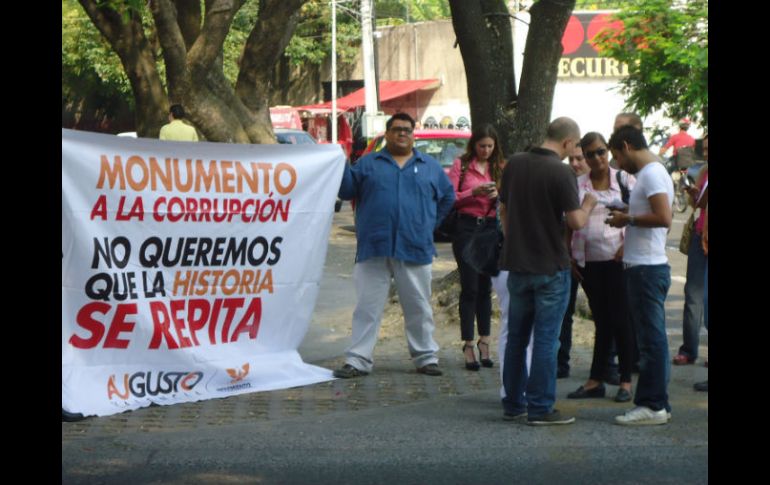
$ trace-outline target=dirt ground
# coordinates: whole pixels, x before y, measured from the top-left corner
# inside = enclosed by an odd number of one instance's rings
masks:
[[[460,290],[456,272],[452,272],[456,267],[456,262],[437,261],[434,265],[434,272],[443,272],[451,267],[450,272],[441,279],[434,280],[432,299],[436,329],[434,336],[441,349],[452,348],[457,348],[459,357],[461,344],[459,316],[457,305]],[[402,313],[397,296],[392,293],[384,313],[377,346],[394,345],[405,348],[405,342]],[[585,297],[579,289],[577,309],[573,324],[573,346],[580,347],[592,347],[594,338],[594,325],[593,321],[582,316],[590,316]],[[493,360],[497,360],[497,338],[499,334],[500,316],[497,296],[493,290],[492,345]]]
[[[457,355],[459,360],[462,341],[460,336],[459,319],[457,305],[460,290],[456,270],[456,263],[450,252],[439,249],[440,256],[434,259],[433,268],[434,277],[432,299],[436,329],[433,335],[441,349],[457,349]],[[376,353],[402,352],[408,358],[404,333],[402,312],[393,286],[390,297],[384,312],[376,349]],[[354,226],[343,224],[333,224],[330,236],[330,243],[335,245],[341,256],[341,260],[333,262],[335,272],[341,273],[349,273],[349,262],[355,256],[355,241]],[[594,326],[583,290],[579,288],[576,314],[573,323],[573,346],[593,348]],[[346,309],[326,322],[333,332],[341,335],[350,334],[350,310]],[[492,348],[493,359],[497,361],[497,337],[499,333],[499,309],[496,295],[493,291]],[[346,279],[352,275],[345,274]]]

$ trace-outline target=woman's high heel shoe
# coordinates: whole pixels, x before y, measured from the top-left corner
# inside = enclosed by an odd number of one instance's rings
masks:
[[[465,361],[465,366],[466,370],[477,371],[481,368],[479,362],[475,360],[475,352],[472,345],[464,344],[462,348],[463,354],[465,358],[465,350],[469,347],[472,351],[474,356],[474,360],[471,362]]]
[[[489,358],[483,358],[483,353],[481,349],[481,344],[486,346],[487,355],[489,356],[489,345],[487,342],[483,342],[479,340],[477,346],[479,350],[481,365],[485,367],[490,368],[494,366],[494,362]]]

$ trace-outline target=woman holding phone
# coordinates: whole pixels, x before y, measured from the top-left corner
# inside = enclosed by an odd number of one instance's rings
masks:
[[[581,139],[580,144],[590,172],[577,178],[580,201],[588,193],[594,194],[599,202],[592,212],[586,226],[572,234],[572,257],[581,269],[582,285],[587,297],[595,325],[593,359],[588,380],[575,391],[566,396],[571,399],[604,398],[606,391],[604,381],[607,374],[611,344],[614,338],[617,344],[620,372],[620,386],[615,397],[616,402],[626,402],[631,400],[631,378],[634,354],[634,341],[625,290],[622,259],[625,230],[604,224],[610,208],[622,198],[622,194],[617,170],[609,166],[609,150],[603,136],[596,132],[589,132]],[[625,184],[630,190],[635,184],[634,178],[628,175]]]
[[[501,176],[504,160],[496,131],[492,126],[487,124],[474,129],[464,154],[454,161],[449,177],[455,189],[456,199],[455,206],[458,212],[457,228],[452,243],[453,253],[457,262],[461,286],[459,309],[465,366],[467,370],[478,371],[481,365],[492,368],[494,364],[490,357],[491,305],[491,277],[476,271],[462,259],[463,250],[479,225],[497,225],[497,185]],[[474,348],[474,322],[478,325],[479,340]],[[476,359],[475,348],[478,348],[480,364]]]

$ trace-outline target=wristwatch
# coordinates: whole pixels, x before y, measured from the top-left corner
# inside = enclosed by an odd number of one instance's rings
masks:
[[[631,226],[636,226],[635,216],[629,216],[628,225]]]

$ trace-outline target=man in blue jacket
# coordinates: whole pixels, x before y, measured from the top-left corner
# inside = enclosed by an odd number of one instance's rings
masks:
[[[433,241],[433,231],[450,211],[455,199],[453,187],[439,163],[433,158],[414,149],[413,133],[415,122],[407,113],[397,113],[386,122],[386,147],[363,157],[353,166],[346,166],[339,194],[342,200],[357,199],[356,222],[357,252],[353,276],[357,294],[357,302],[352,321],[352,341],[346,352],[345,366],[333,372],[337,378],[349,378],[367,375],[373,367],[372,356],[392,278],[395,283],[404,315],[406,335],[409,351],[419,373],[434,376],[443,374],[437,366],[439,346],[433,338],[434,324],[431,302],[431,264],[436,253]]]

